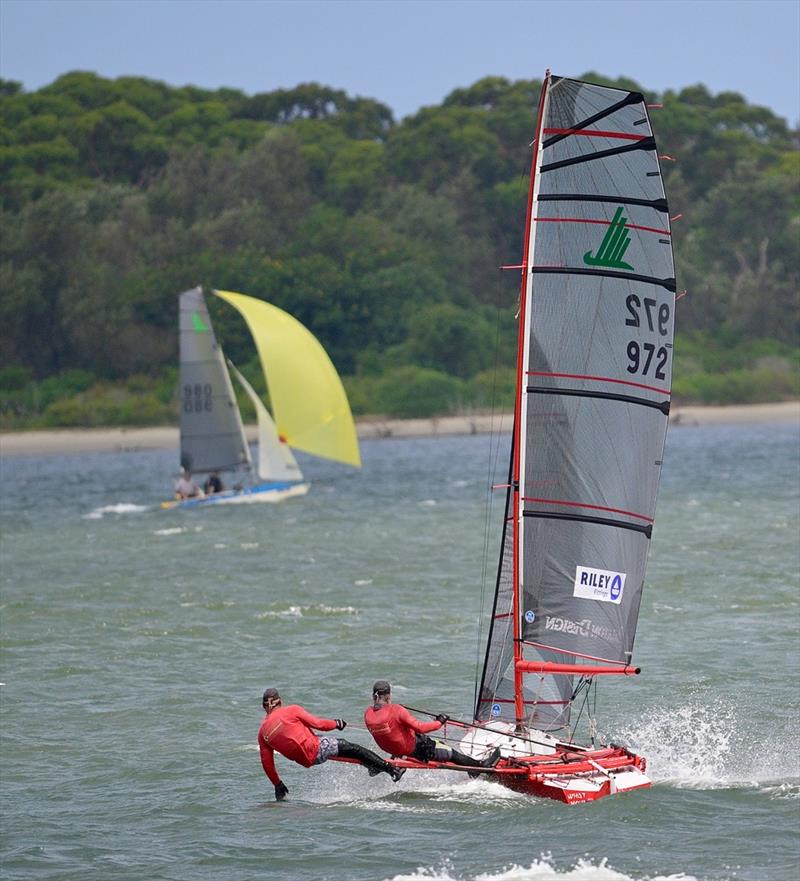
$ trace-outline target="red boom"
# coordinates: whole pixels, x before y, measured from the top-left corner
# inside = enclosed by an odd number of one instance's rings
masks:
[[[567,674],[598,675],[614,674],[623,675],[636,675],[640,674],[640,668],[626,665],[612,666],[562,664],[551,662],[528,661],[516,661],[516,669],[521,672],[534,673]]]

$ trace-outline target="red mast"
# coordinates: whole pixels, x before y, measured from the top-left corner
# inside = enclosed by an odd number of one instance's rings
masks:
[[[533,148],[527,207],[524,246],[522,258],[520,302],[519,310],[517,374],[514,419],[513,444],[514,451],[512,475],[513,583],[513,602],[514,682],[516,725],[521,727],[525,714],[523,695],[523,672],[519,665],[522,660],[519,553],[520,527],[520,482],[522,397],[524,393],[526,316],[527,306],[527,285],[530,275],[528,261],[531,231],[533,198],[543,121],[545,97],[549,85],[550,73],[549,68],[545,73],[541,91],[537,117],[536,132]]]

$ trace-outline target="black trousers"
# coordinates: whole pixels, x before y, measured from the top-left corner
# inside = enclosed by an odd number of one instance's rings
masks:
[[[423,762],[435,761],[442,762],[451,762],[460,766],[481,767],[481,762],[450,747],[438,747],[433,739],[423,734],[415,733],[416,742],[412,757]]]
[[[338,755],[345,758],[350,758],[355,760],[366,767],[371,771],[377,773],[382,772],[391,773],[393,767],[381,758],[375,753],[360,745],[341,738],[337,738],[338,746]]]

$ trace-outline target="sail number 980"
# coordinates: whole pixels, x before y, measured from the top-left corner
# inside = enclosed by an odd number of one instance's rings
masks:
[[[193,413],[210,412],[212,409],[212,388],[211,384],[197,384],[192,385],[188,384],[183,387],[183,411],[187,413]]]
[[[665,337],[669,330],[670,308],[666,302],[659,306],[654,298],[640,298],[635,294],[629,294],[626,300],[626,306],[630,316],[625,321],[626,326],[643,327],[642,315],[646,322],[647,330]],[[657,347],[652,343],[639,343],[631,340],[627,346],[628,365],[626,370],[632,374],[640,373],[645,376],[649,374],[652,366],[654,370],[654,378],[666,380],[665,369],[668,357],[668,349],[664,346]]]

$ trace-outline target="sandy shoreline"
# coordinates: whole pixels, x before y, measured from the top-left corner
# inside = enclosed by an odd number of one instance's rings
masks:
[[[137,450],[178,448],[178,428],[164,426],[147,428],[67,429],[0,433],[0,456],[45,455],[86,452],[116,452]],[[431,419],[389,420],[367,419],[356,422],[359,439],[397,438],[456,435],[511,431],[511,414],[477,414]],[[783,422],[800,422],[800,401],[778,403],[714,407],[694,406],[676,407],[670,416],[672,426],[691,425],[749,424]],[[247,426],[249,440],[256,441],[256,426]]]

